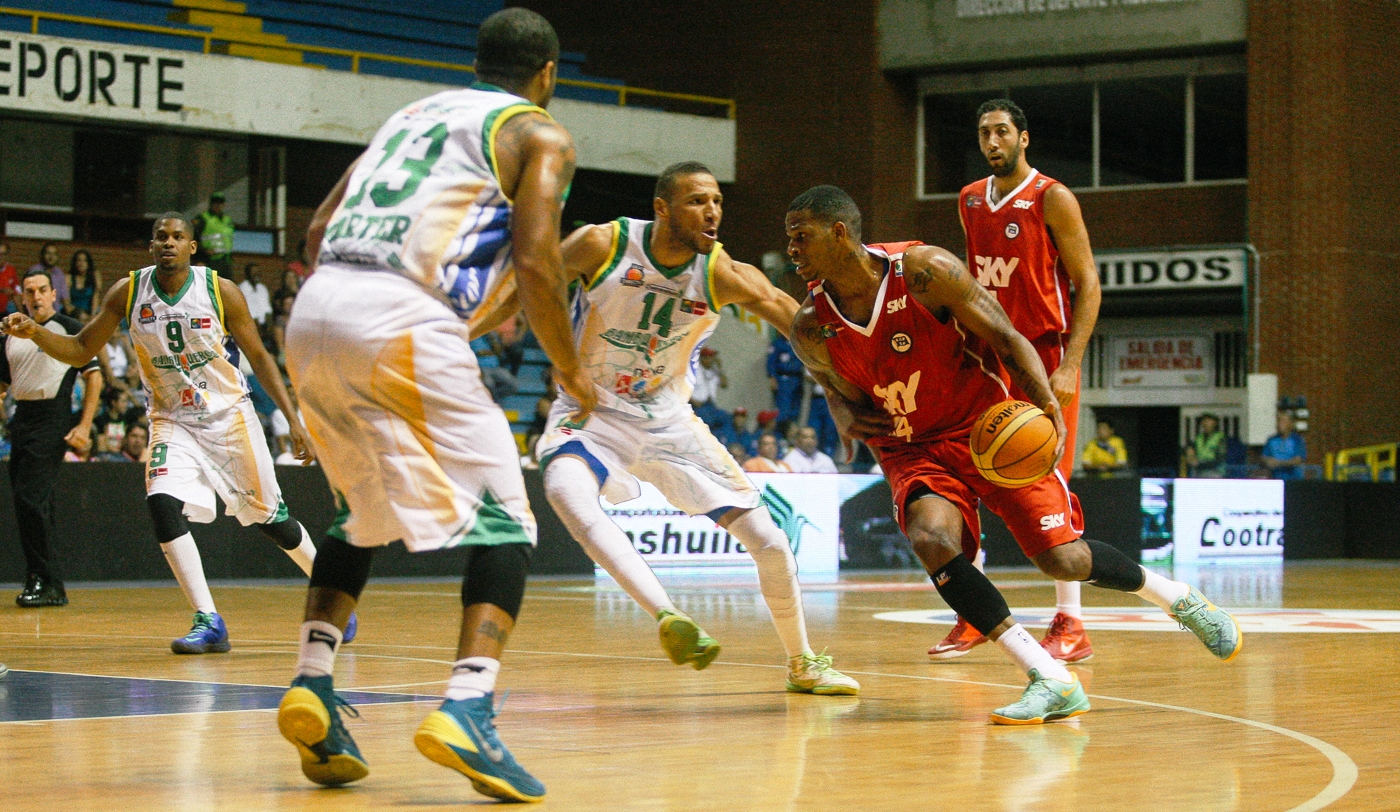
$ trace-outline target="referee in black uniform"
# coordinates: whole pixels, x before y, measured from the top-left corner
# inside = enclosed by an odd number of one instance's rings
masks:
[[[21,545],[26,559],[26,584],[16,603],[21,607],[65,606],[68,602],[59,571],[51,557],[50,541],[54,535],[54,485],[67,446],[86,451],[103,384],[101,371],[95,359],[81,369],[85,384],[82,413],[75,426],[71,403],[73,386],[80,370],[62,363],[43,353],[32,340],[0,336],[0,384],[7,385],[18,405],[9,426],[11,445],[9,472]],[[74,336],[82,327],[78,321],[55,311],[56,294],[47,271],[32,270],[23,277],[23,305],[32,319],[51,332]]]

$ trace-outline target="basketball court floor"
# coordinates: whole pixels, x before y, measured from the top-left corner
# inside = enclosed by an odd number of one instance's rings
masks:
[[[754,585],[711,581],[674,586],[676,601],[725,646],[719,660],[702,673],[669,664],[656,643],[655,624],[609,581],[534,579],[506,659],[500,687],[511,689],[497,724],[516,757],[548,785],[545,808],[565,810],[1390,810],[1400,808],[1400,704],[1395,700],[1400,641],[1400,567],[1390,564],[1335,563],[1203,570],[1198,580],[1221,605],[1240,607],[1246,643],[1238,660],[1223,664],[1153,608],[1131,597],[1085,587],[1086,618],[1097,656],[1075,669],[1086,684],[1094,710],[1074,721],[1012,729],[989,724],[987,712],[1018,697],[1025,681],[991,644],[951,662],[931,663],[924,651],[947,631],[952,617],[927,580],[914,573],[863,574],[804,589],[812,641],[864,685],[859,698],[786,694],[781,650]],[[190,616],[175,585],[71,587],[69,608],[31,611],[0,607],[0,660],[13,670],[0,687],[0,810],[433,810],[495,801],[476,794],[464,778],[419,756],[410,737],[443,690],[459,618],[458,583],[443,581],[372,581],[361,605],[361,636],[338,658],[337,684],[361,715],[346,721],[372,768],[369,778],[344,789],[321,789],[302,778],[294,749],[277,734],[274,709],[292,672],[304,585],[284,581],[214,585],[235,646],[230,654],[183,658],[169,653],[168,640],[186,629]],[[992,572],[1022,622],[1042,628],[1054,611],[1051,582],[1029,571]]]

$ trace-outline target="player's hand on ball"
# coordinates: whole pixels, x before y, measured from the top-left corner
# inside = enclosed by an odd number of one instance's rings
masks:
[[[6,334],[19,338],[26,339],[32,338],[39,326],[35,321],[26,314],[20,313],[7,315],[1,323]]]
[[[1055,456],[1055,466],[1057,467],[1064,454],[1067,440],[1067,427],[1065,423],[1061,406],[1058,401],[1053,401],[1041,409],[1053,420],[1057,434],[1057,440]]]

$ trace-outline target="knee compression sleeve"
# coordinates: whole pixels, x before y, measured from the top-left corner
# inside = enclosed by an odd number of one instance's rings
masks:
[[[959,554],[935,573],[932,578],[937,590],[946,603],[964,620],[985,635],[1011,616],[1008,605],[1001,594],[985,575],[981,572],[963,555]]]
[[[1085,539],[1085,543],[1089,546],[1092,555],[1090,576],[1088,581],[1096,586],[1123,592],[1135,592],[1143,587],[1146,576],[1143,568],[1117,549],[1103,542]]]
[[[311,588],[328,588],[342,592],[358,600],[368,578],[374,550],[356,547],[332,535],[328,535],[318,549],[312,568],[310,583]]]
[[[486,603],[499,607],[514,619],[518,616],[523,597],[529,565],[533,550],[532,546],[524,543],[511,543],[473,547],[470,551],[461,593],[463,606]]]
[[[294,518],[289,518],[282,521],[257,525],[258,530],[271,539],[284,551],[296,549],[302,543],[302,528]]]
[[[190,532],[187,521],[183,513],[184,503],[169,494],[158,493],[148,497],[146,501],[152,520],[157,541],[161,544],[165,544]]]

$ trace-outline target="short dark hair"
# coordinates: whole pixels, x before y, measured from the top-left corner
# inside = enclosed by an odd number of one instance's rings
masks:
[[[831,224],[841,222],[846,225],[853,238],[859,241],[861,233],[861,214],[853,199],[844,190],[832,185],[821,185],[809,189],[796,197],[789,206],[788,212],[805,211],[811,214],[824,223]]]
[[[1012,100],[1005,98],[996,98],[983,103],[977,110],[977,123],[979,124],[982,117],[989,113],[999,111],[1007,113],[1018,131],[1027,131],[1028,127],[1027,119],[1022,109]]]
[[[478,30],[475,67],[478,78],[487,81],[503,80],[510,84],[526,82],[549,62],[558,60],[560,52],[559,40],[553,27],[543,16],[524,8],[515,7],[502,10],[487,17]]]
[[[713,177],[713,172],[704,164],[694,161],[685,161],[670,165],[664,169],[658,177],[654,189],[654,197],[663,199],[669,202],[675,190],[677,179],[681,177],[696,174],[705,174]]]
[[[48,281],[50,287],[53,288],[53,281],[51,273],[43,268],[32,268],[23,275],[21,282],[21,288],[27,278],[42,276]]]
[[[177,220],[183,223],[193,237],[193,222],[182,213],[175,211],[168,211],[161,214],[157,215],[153,222],[152,229],[152,236],[154,237],[155,232],[161,222],[165,220]]]
[[[1111,430],[1115,430],[1115,426],[1109,419],[1105,418],[1100,418],[1096,420],[1096,425],[1104,425],[1108,426]]]

